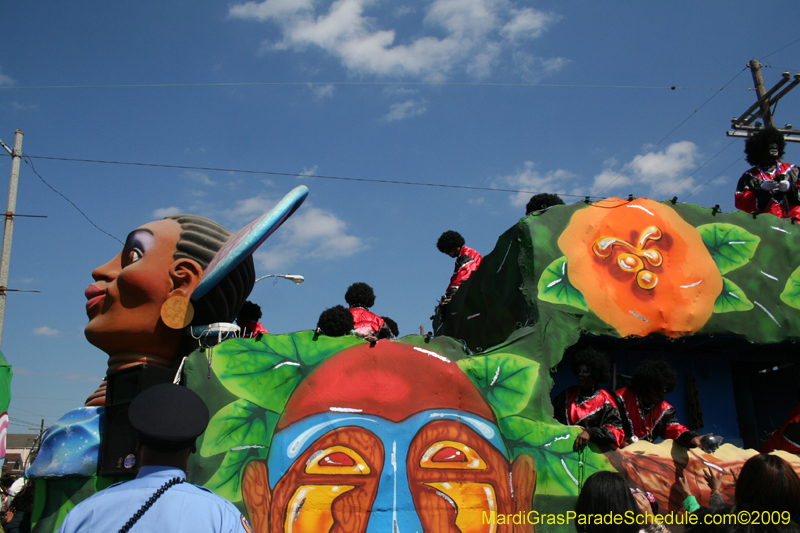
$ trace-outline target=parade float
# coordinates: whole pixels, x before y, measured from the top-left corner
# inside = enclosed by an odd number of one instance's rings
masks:
[[[188,478],[237,504],[257,532],[394,531],[510,532],[574,530],[563,521],[588,475],[601,470],[619,470],[632,487],[654,492],[662,512],[681,510],[675,479],[684,474],[701,504],[708,504],[709,491],[702,481],[702,467],[719,468],[730,482],[730,471],[755,453],[763,430],[754,410],[768,408],[779,427],[792,390],[771,391],[779,399],[769,405],[753,402],[767,387],[754,382],[762,369],[796,364],[795,340],[800,336],[800,227],[791,220],[706,209],[690,204],[614,198],[557,207],[525,217],[500,237],[495,248],[457,292],[432,335],[371,342],[354,336],[330,337],[311,331],[222,340],[222,331],[176,304],[159,314],[173,293],[151,291],[141,319],[174,348],[132,357],[124,325],[100,321],[113,302],[91,311],[87,338],[110,355],[109,387],[93,395],[94,406],[74,410],[48,430],[42,450],[27,474],[36,481],[35,532],[54,531],[69,510],[88,495],[134,473],[137,460],[128,435],[117,447],[114,431],[124,432],[124,403],[151,379],[178,380],[204,397],[212,417],[189,464]],[[603,454],[593,445],[574,452],[573,439],[581,430],[554,421],[550,391],[567,383],[556,370],[575,348],[589,344],[608,352],[622,381],[645,355],[664,357],[680,367],[682,380],[694,382],[693,405],[703,407],[699,421],[742,447],[727,443],[712,454],[667,442],[641,442]],[[182,294],[203,312],[204,291],[220,291],[223,282],[265,237],[240,235],[229,238],[225,251],[244,241],[249,247],[214,275],[222,254],[182,283]],[[135,270],[147,267],[175,271],[169,258],[158,266],[133,254]],[[683,416],[688,386],[682,385],[670,400]],[[195,349],[185,357],[179,357],[189,331]],[[496,517],[533,516],[519,525]],[[115,277],[131,266],[118,256]],[[147,367],[158,367],[164,372],[132,376]],[[800,459],[778,451],[799,471]],[[167,247],[171,255],[181,238],[172,235]],[[732,488],[723,482],[723,496],[731,502]],[[763,376],[784,379],[777,370]],[[298,203],[268,230],[273,231]]]

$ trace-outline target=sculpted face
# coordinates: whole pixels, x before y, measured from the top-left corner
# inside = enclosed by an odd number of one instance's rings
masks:
[[[85,329],[85,334],[89,342],[109,354],[113,358],[135,353],[146,354],[169,359],[175,356],[182,331],[169,329],[160,319],[161,306],[170,296],[179,294],[188,297],[198,282],[203,270],[196,262],[186,259],[175,261],[173,257],[180,234],[180,225],[175,221],[166,219],[145,224],[129,234],[122,251],[109,262],[95,269],[91,274],[95,281],[86,290],[88,323]]]
[[[390,531],[459,531],[466,533],[505,531],[483,521],[483,513],[513,513],[520,510],[514,496],[531,506],[533,466],[513,471],[492,410],[456,364],[429,350],[381,340],[375,348],[356,346],[325,362],[294,392],[273,437],[267,462],[252,462],[244,472],[243,493],[255,532],[326,533],[332,531],[379,533]]]

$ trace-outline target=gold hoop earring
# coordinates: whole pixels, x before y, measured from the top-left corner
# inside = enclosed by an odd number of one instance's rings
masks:
[[[187,327],[191,322],[194,316],[194,310],[190,299],[180,295],[176,295],[169,298],[163,303],[160,312],[161,318],[165,325],[171,329],[179,330]]]

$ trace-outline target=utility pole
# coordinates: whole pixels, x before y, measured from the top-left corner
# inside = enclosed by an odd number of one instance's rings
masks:
[[[5,218],[2,248],[0,251],[0,347],[2,344],[2,339],[9,271],[14,219],[14,215],[16,203],[20,164],[22,152],[23,130],[17,129],[15,133],[15,137],[13,151],[11,152],[12,160],[7,207]]]
[[[788,72],[784,72],[781,79],[770,90],[766,90],[761,72],[762,65],[755,58],[748,63],[752,76],[758,100],[739,117],[732,119],[732,131],[727,132],[728,137],[747,137],[764,128],[759,123],[753,124],[757,119],[761,119],[766,127],[775,127],[771,109],[778,101],[800,83],[800,74],[795,74],[792,82],[788,83],[792,77]],[[793,129],[791,124],[786,124],[785,128],[777,128],[787,142],[800,142],[800,130]]]

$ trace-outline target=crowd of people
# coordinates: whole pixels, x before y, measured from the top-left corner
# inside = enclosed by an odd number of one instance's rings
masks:
[[[0,498],[2,502],[0,509],[0,522],[4,533],[29,533],[31,529],[31,517],[33,509],[34,493],[33,482],[21,477],[16,477],[8,474],[0,478]]]
[[[800,516],[800,478],[787,462],[775,455],[757,454],[744,463],[740,471],[732,472],[734,479],[734,504],[725,503],[722,494],[722,476],[708,467],[703,472],[708,491],[703,490],[703,494],[693,494],[684,478],[679,478],[674,487],[684,497],[683,505],[686,516],[670,521],[683,527],[690,533],[752,532],[799,533],[800,527],[797,521]],[[631,488],[622,476],[615,472],[600,471],[587,478],[575,506],[577,530],[581,533],[665,533],[671,531],[663,518],[665,510],[660,510],[646,487]],[[697,497],[709,502],[707,506],[699,506]],[[617,521],[601,519],[607,516],[621,516]]]

